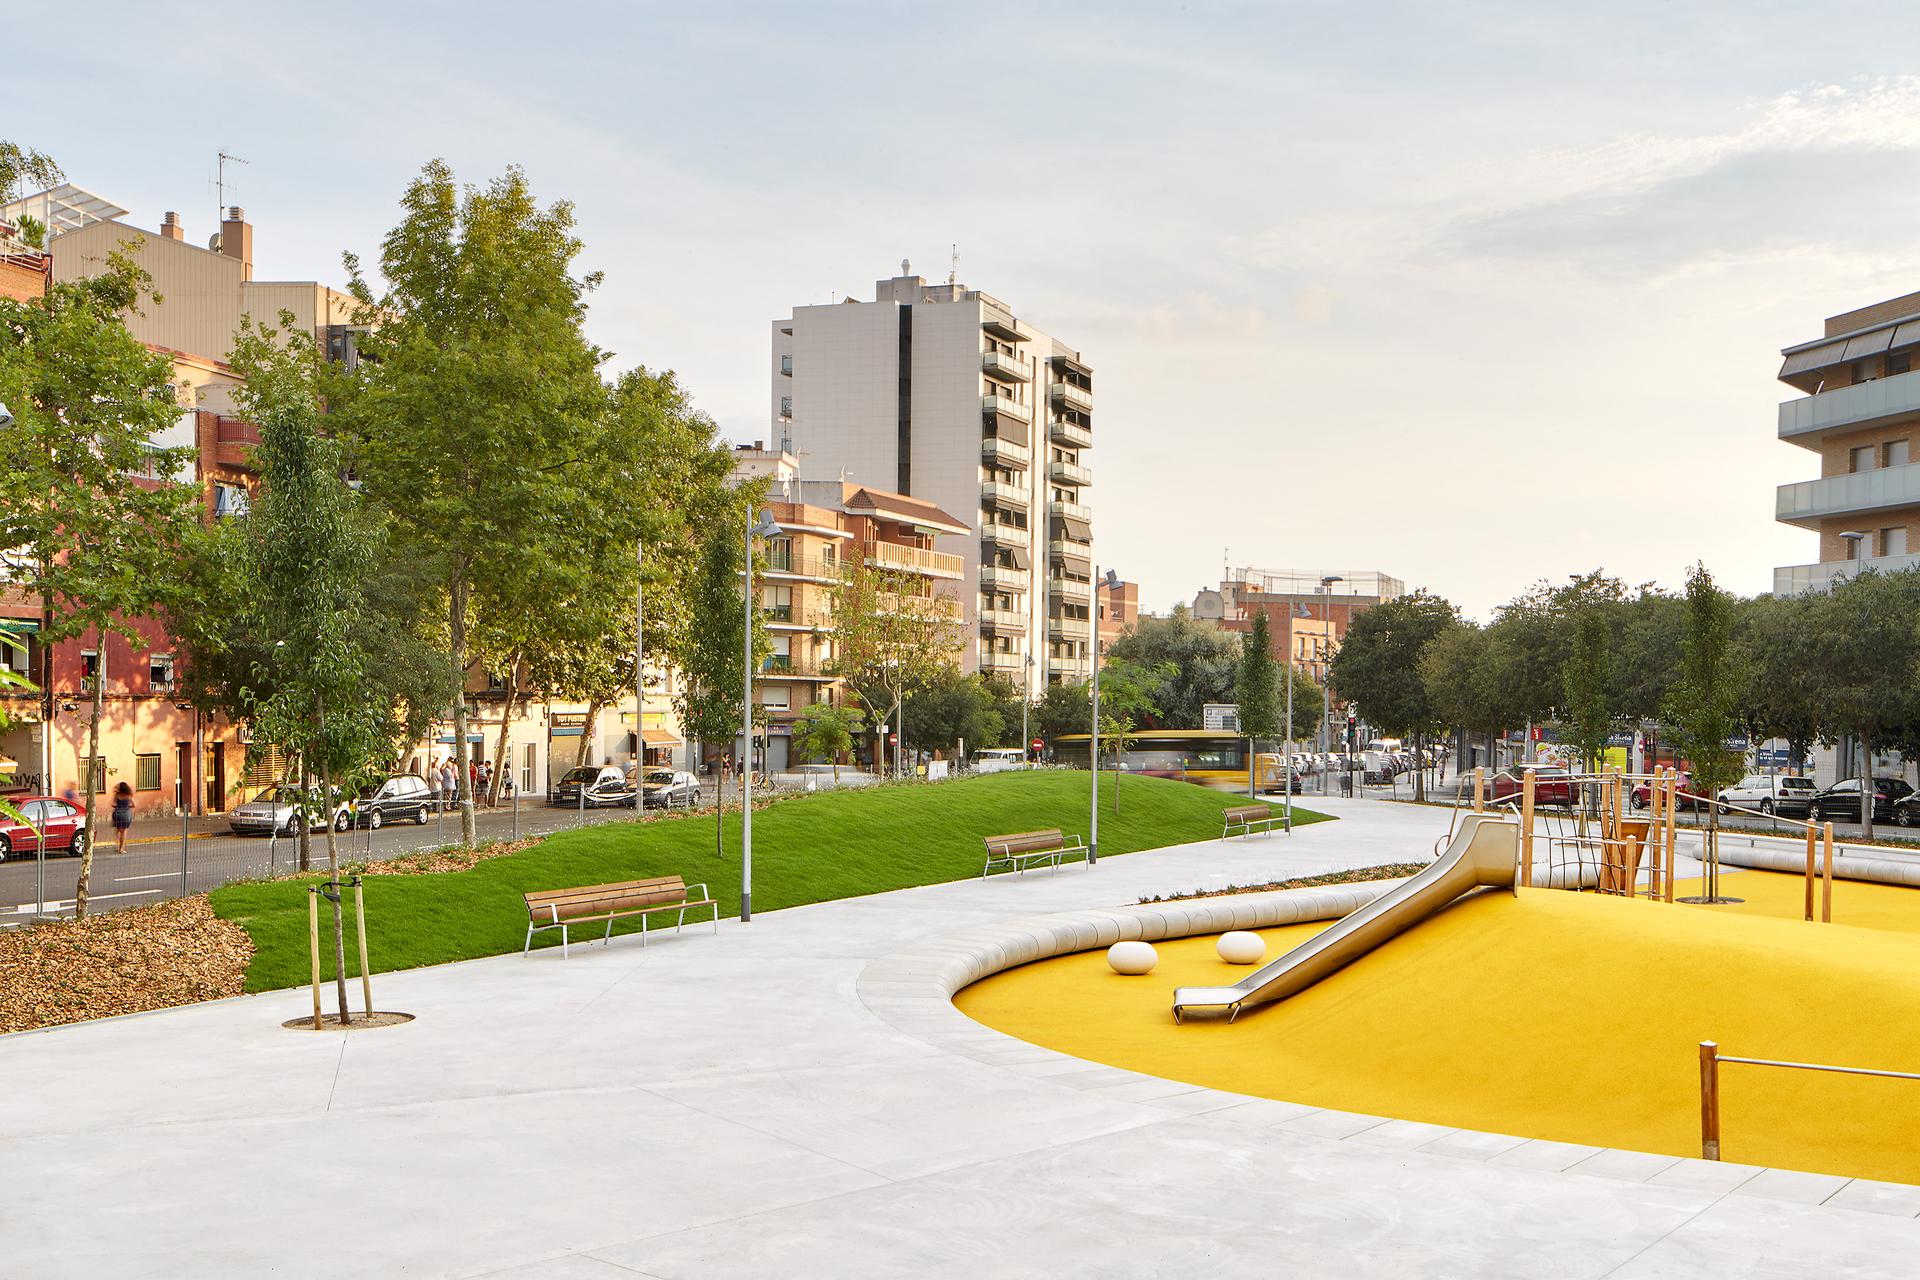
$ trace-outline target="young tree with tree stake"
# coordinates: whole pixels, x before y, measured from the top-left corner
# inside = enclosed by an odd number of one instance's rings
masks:
[[[963,646],[959,602],[944,593],[922,594],[921,578],[856,558],[844,565],[834,599],[829,673],[842,677],[863,707],[883,742],[909,691],[926,686],[952,667]],[[897,771],[904,742],[897,745],[893,764]]]
[[[1147,668],[1126,659],[1110,659],[1103,663],[1099,673],[1100,684],[1099,737],[1090,744],[1090,766],[1097,770],[1099,749],[1103,742],[1110,751],[1114,765],[1113,810],[1118,814],[1120,807],[1119,787],[1121,755],[1133,745],[1140,722],[1145,718],[1159,714],[1154,692],[1177,674],[1170,662]]]
[[[1684,599],[1686,611],[1678,673],[1667,698],[1665,719],[1672,726],[1679,751],[1688,759],[1692,792],[1712,799],[1739,779],[1745,767],[1744,752],[1727,745],[1740,726],[1739,707],[1746,680],[1734,639],[1735,610],[1731,598],[1717,587],[1702,563],[1690,570]],[[1708,804],[1704,901],[1718,901],[1718,804]]]
[[[150,294],[151,278],[122,252],[114,251],[100,276],[52,284],[42,296],[24,303],[0,298],[0,396],[15,417],[12,425],[0,430],[0,546],[10,549],[8,573],[13,589],[40,602],[41,689],[45,750],[40,766],[52,790],[52,749],[59,705],[52,664],[55,648],[63,641],[92,637],[96,651],[86,757],[97,760],[109,672],[107,636],[140,637],[128,620],[155,612],[185,587],[180,558],[200,519],[199,492],[186,481],[191,450],[157,450],[150,444],[180,418],[170,362],[131,336],[121,319]],[[75,896],[77,917],[88,913],[93,846],[87,839],[81,845]],[[89,765],[83,779],[87,833],[97,831],[95,798],[104,779]]]
[[[862,717],[858,709],[818,701],[804,709],[792,724],[791,743],[794,751],[809,759],[825,759],[831,762],[836,786],[838,781],[841,756],[852,751],[854,744],[854,735],[861,727]]]
[[[1255,610],[1249,631],[1242,637],[1242,650],[1235,686],[1237,710],[1240,730],[1249,740],[1249,798],[1255,796],[1254,761],[1261,739],[1272,739],[1278,735],[1282,716],[1275,665],[1271,652],[1270,624],[1265,610]],[[1291,761],[1285,761],[1282,785],[1292,786]]]

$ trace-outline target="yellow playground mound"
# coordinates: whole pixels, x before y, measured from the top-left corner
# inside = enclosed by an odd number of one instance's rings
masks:
[[[1197,1085],[1332,1108],[1515,1135],[1698,1157],[1699,1040],[1717,1040],[1722,1054],[1920,1072],[1920,891],[1852,882],[1835,889],[1834,925],[1802,922],[1799,878],[1759,872],[1726,873],[1721,891],[1748,900],[1740,907],[1682,906],[1546,889],[1472,894],[1318,984],[1280,1003],[1176,1027],[1168,1007],[1174,986],[1229,984],[1251,971],[1216,959],[1213,935],[1159,943],[1160,965],[1145,978],[1114,975],[1100,950],[1040,961],[980,981],[954,998],[966,1014],[1005,1033],[1073,1055]],[[1722,1159],[1920,1184],[1920,1082],[1725,1064],[1721,1069]],[[1331,922],[1262,930],[1270,960]]]

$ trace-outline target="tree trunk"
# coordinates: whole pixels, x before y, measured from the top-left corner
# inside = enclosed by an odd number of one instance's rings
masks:
[[[344,931],[335,824],[329,815],[326,830],[327,860],[333,892],[333,928],[336,974],[336,987],[339,1017],[343,1025],[351,1022],[345,979]],[[322,796],[330,796],[331,789],[328,769],[323,755],[319,775]],[[318,737],[325,743],[325,718],[324,699],[320,699],[316,705]]]
[[[494,760],[495,765],[492,777],[489,781],[486,802],[490,807],[498,804],[502,781],[508,771],[509,729],[520,693],[517,682],[517,671],[519,656],[516,652],[508,665],[507,686]]]
[[[1427,766],[1427,757],[1425,747],[1425,736],[1423,731],[1415,730],[1412,736],[1415,760],[1414,800],[1418,803],[1425,803],[1426,797],[1425,774]]]
[[[590,746],[597,729],[597,718],[604,704],[602,700],[596,698],[591,700],[582,725],[582,730],[576,750],[576,758],[573,766],[577,768],[587,764],[590,751]]]
[[[311,841],[310,836],[310,816],[305,809],[313,800],[312,777],[307,773],[303,756],[296,756],[294,776],[297,780],[303,801],[297,817],[297,854],[299,870],[303,872],[310,870]],[[321,802],[321,812],[327,812],[324,798]]]
[[[724,797],[725,769],[723,764],[716,772],[716,857],[724,860]]]
[[[94,761],[98,759],[100,724],[104,709],[104,694],[106,679],[106,637],[103,630],[96,629],[96,655],[92,697],[92,713],[89,726],[87,759],[83,762],[85,783],[85,831],[87,835],[78,867],[75,894],[75,919],[86,917],[90,894],[90,873],[99,836],[96,814],[97,785],[104,780],[97,777]]]
[[[454,725],[457,796],[460,810],[462,847],[472,848],[476,841],[476,828],[470,772],[470,754],[467,736],[468,710],[465,688],[468,660],[466,630],[466,613],[468,589],[463,570],[456,571],[450,590],[450,654],[456,675],[454,699]]]

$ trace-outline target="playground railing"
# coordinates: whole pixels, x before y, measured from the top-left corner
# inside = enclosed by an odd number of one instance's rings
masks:
[[[1721,1134],[1719,1088],[1719,1065],[1727,1063],[1920,1081],[1920,1073],[1743,1057],[1720,1054],[1716,1041],[1701,1041],[1699,1045],[1700,1067],[1700,1108],[1702,1159],[1716,1161],[1721,1160]]]

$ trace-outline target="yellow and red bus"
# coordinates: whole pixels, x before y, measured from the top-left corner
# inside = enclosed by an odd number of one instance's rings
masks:
[[[1249,739],[1214,730],[1178,729],[1174,730],[1139,730],[1132,735],[1116,762],[1111,751],[1102,748],[1102,768],[1182,780],[1219,789],[1244,791],[1248,785]],[[1054,762],[1072,767],[1087,767],[1089,734],[1060,735],[1053,743]],[[1263,752],[1255,755],[1256,785],[1259,790],[1282,790],[1284,774],[1281,755]]]

